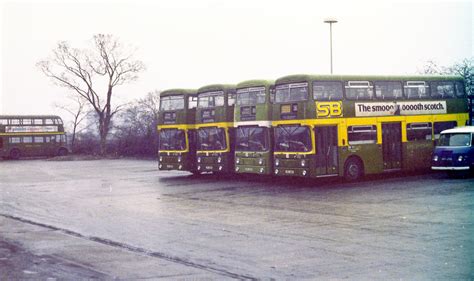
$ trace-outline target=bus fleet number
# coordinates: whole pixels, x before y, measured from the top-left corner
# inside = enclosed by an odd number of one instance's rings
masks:
[[[341,117],[343,116],[342,109],[342,103],[343,102],[340,101],[336,102],[317,102],[316,105],[316,114],[318,118],[325,117]]]

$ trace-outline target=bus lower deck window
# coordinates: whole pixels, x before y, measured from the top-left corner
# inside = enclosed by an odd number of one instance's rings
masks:
[[[424,140],[431,140],[432,138],[432,124],[428,122],[424,123],[411,123],[407,124],[406,128],[407,132],[407,140],[409,141]]]
[[[375,144],[377,139],[377,130],[375,125],[364,125],[360,126],[349,126],[348,129],[348,141],[349,145],[362,144]]]
[[[455,121],[448,121],[444,122],[434,122],[434,126],[433,124],[434,130],[434,138],[437,139],[438,139],[441,132],[441,131],[453,128],[457,126],[457,122]]]

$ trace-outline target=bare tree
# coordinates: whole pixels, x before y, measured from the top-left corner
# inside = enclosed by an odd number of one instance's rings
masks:
[[[158,135],[157,137],[156,125],[158,120],[159,92],[155,91],[147,94],[144,98],[136,100],[128,106],[120,113],[113,133],[114,141],[114,148],[118,155],[156,157]]]
[[[123,47],[117,38],[111,35],[98,34],[93,36],[93,46],[89,49],[81,49],[70,47],[66,41],[59,42],[57,48],[53,50],[53,55],[48,59],[38,62],[37,65],[47,77],[51,78],[57,85],[71,90],[78,96],[86,100],[93,109],[97,116],[100,141],[100,152],[103,156],[106,151],[106,141],[111,125],[111,121],[114,116],[120,109],[122,105],[112,106],[112,98],[115,87],[128,83],[137,79],[139,73],[145,69],[144,64],[139,60],[134,60],[133,55],[134,51]]]
[[[426,63],[422,69],[417,72],[425,74],[441,74],[458,75],[464,78],[465,90],[467,94],[471,96],[474,95],[474,58],[467,58],[459,62],[454,64],[454,65],[446,67],[447,66],[440,66],[435,62],[431,60]]]
[[[69,113],[72,117],[72,127],[71,146],[71,150],[75,153],[75,143],[77,130],[79,126],[82,122],[87,117],[90,112],[86,107],[86,100],[79,96],[70,96],[70,98],[73,102],[73,104],[55,104],[56,107],[65,111]]]

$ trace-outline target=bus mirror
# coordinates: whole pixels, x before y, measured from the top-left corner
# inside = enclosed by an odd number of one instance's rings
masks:
[[[345,139],[342,139],[342,145],[345,146]]]

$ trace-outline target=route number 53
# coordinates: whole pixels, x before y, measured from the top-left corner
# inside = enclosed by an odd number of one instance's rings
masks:
[[[316,102],[316,114],[318,118],[331,117],[341,117],[343,116],[342,107],[342,103],[341,101],[338,101],[334,102]]]

